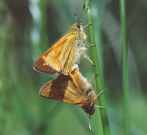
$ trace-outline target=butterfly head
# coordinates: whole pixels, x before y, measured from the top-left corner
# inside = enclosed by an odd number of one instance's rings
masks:
[[[71,31],[77,34],[77,36],[78,34],[81,40],[86,40],[87,38],[85,30],[83,25],[81,24],[83,23],[75,23],[71,26],[70,31]]]
[[[87,114],[92,115],[95,111],[95,106],[97,98],[96,94],[95,94],[94,90],[89,89],[89,91],[88,89],[86,96],[87,94],[86,99],[86,100],[83,106],[82,107],[86,113],[89,113]]]
[[[74,31],[84,31],[84,28],[82,24],[80,23],[75,23],[71,26],[71,30]]]

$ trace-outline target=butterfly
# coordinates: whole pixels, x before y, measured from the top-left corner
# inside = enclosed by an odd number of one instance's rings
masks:
[[[61,73],[65,75],[68,75],[72,68],[75,63],[78,63],[79,60],[81,55],[85,55],[86,49],[87,49],[85,44],[86,44],[87,35],[86,34],[84,30],[84,26],[82,24],[76,23],[74,24],[73,24],[68,32],[56,42],[53,44],[51,48],[50,48],[41,55],[35,62],[33,66],[33,69],[40,72],[44,72],[52,74],[55,73]]]
[[[65,103],[77,105],[81,107],[87,114],[91,115],[95,112],[95,108],[97,97],[97,96],[91,85],[88,81],[80,72],[78,67],[75,67],[70,73],[69,75],[65,75],[61,74],[54,80],[49,81],[42,86],[39,93],[42,96],[47,98],[56,100],[61,101]]]

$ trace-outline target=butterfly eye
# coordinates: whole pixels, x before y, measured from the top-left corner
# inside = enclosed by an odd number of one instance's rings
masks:
[[[91,91],[91,89],[88,89],[86,92],[86,93],[88,96]]]
[[[80,29],[80,24],[77,24],[77,28]]]

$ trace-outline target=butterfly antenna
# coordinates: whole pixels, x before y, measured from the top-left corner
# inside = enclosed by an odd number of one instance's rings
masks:
[[[85,0],[83,0],[83,1],[80,7],[79,11],[79,15],[75,14],[74,14],[76,22],[79,24],[81,23],[81,18],[84,12],[86,6],[85,5]],[[77,10],[78,12],[78,7]]]
[[[96,108],[100,109],[104,109],[105,107],[101,105],[95,105]],[[104,90],[100,90],[100,91],[97,95],[97,97],[101,96],[103,94]]]

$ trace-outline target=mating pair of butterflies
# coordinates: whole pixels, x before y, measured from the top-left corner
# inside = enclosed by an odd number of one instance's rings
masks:
[[[81,24],[76,23],[71,26],[71,27],[69,31],[62,37],[50,48],[39,57],[36,61],[33,66],[33,69],[36,71],[49,73],[50,74],[59,73],[58,77],[54,80],[49,81],[41,87],[40,91],[40,95],[47,98],[56,100],[71,104],[78,105],[87,113],[91,116],[95,111],[95,106],[97,98],[97,96],[91,85],[87,80],[80,72],[78,67],[77,64],[79,61],[81,55],[85,56],[86,48],[86,44],[87,36],[83,25]]]

